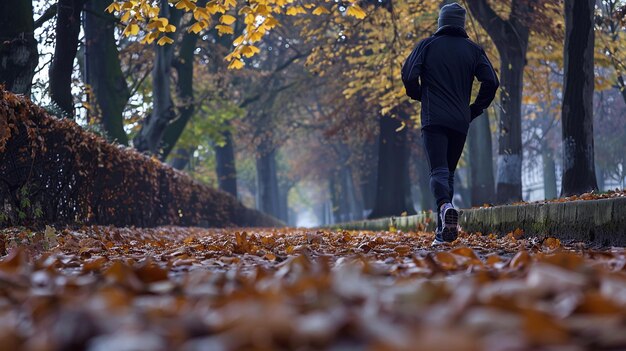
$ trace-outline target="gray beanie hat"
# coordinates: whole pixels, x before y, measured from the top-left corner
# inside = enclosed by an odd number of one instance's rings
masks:
[[[465,28],[465,22],[466,10],[462,6],[455,2],[451,4],[446,5],[441,8],[438,20],[438,24],[439,28],[446,26],[454,26],[458,27]]]

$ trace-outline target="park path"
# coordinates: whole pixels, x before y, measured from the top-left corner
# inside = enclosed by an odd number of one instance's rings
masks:
[[[0,273],[0,350],[200,350],[273,349],[478,350],[517,350],[541,347],[569,346],[568,350],[626,348],[626,303],[626,257],[623,247],[593,251],[581,242],[564,246],[556,239],[517,239],[514,233],[503,237],[462,234],[454,244],[434,249],[429,247],[433,233],[305,230],[301,229],[211,229],[168,227],[148,229],[93,227],[57,229],[49,227],[38,232],[14,227],[2,230]]]

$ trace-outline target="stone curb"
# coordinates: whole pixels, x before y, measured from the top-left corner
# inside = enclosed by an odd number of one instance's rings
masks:
[[[563,240],[583,241],[604,246],[626,246],[626,198],[611,198],[613,199],[585,200],[557,203],[535,203],[520,205],[509,205],[487,208],[479,208],[462,210],[460,221],[461,227],[467,232],[488,234],[492,233],[502,236],[519,228],[523,230],[526,237],[553,237]],[[383,218],[374,220],[367,220],[344,223],[328,226],[334,229],[357,230],[389,230],[390,226],[402,231],[419,230],[434,231],[436,214],[428,212],[412,216]]]

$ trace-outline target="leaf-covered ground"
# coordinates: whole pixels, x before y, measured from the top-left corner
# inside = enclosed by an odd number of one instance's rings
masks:
[[[150,229],[125,229],[102,227],[56,230],[49,227],[43,232],[14,228],[1,231],[0,250],[5,255],[0,263],[0,350],[236,350],[305,350],[320,349],[343,350],[433,350],[622,349],[626,348],[626,256],[623,248],[596,250],[577,244],[563,245],[557,240],[517,240],[513,234],[503,238],[463,234],[455,244],[431,250],[432,233],[340,232],[289,229],[236,231],[169,227]]]

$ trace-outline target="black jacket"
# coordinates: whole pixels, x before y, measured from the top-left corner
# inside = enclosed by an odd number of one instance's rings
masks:
[[[423,127],[430,125],[438,125],[450,128],[467,134],[470,122],[482,113],[494,99],[499,83],[497,76],[483,49],[469,39],[463,28],[443,26],[434,35],[421,41],[407,59],[402,68],[402,78],[408,97],[422,102],[421,120]],[[474,77],[478,79],[481,83],[479,92],[474,102],[470,105],[471,94]]]

